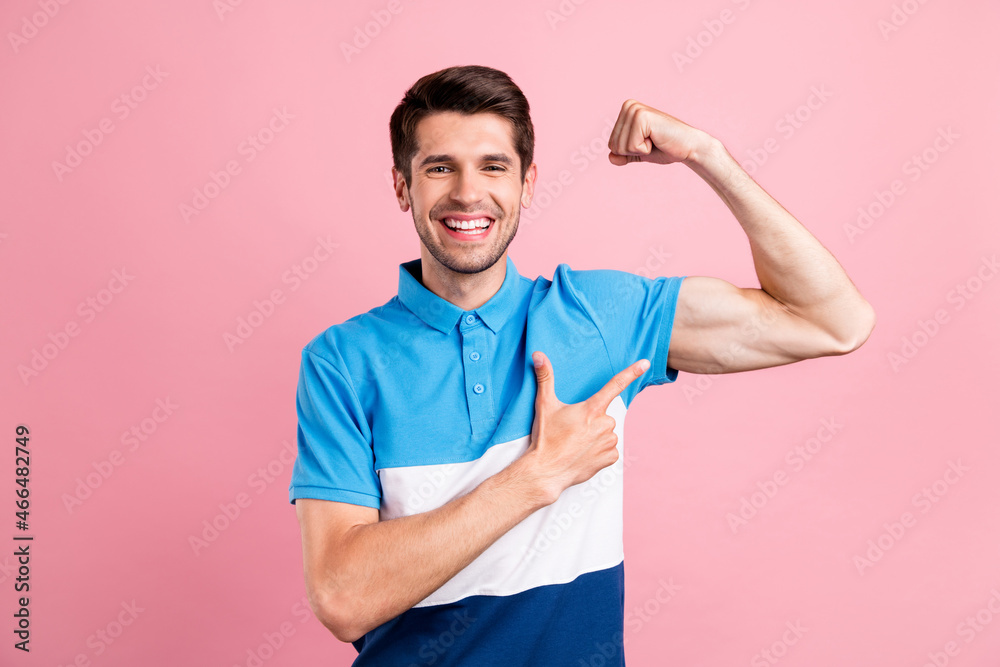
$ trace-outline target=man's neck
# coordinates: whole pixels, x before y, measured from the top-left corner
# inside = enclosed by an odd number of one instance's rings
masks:
[[[501,288],[506,276],[507,252],[503,254],[493,266],[479,273],[469,274],[455,272],[439,264],[423,250],[420,264],[421,270],[420,280],[425,288],[445,300],[466,311],[481,307]]]

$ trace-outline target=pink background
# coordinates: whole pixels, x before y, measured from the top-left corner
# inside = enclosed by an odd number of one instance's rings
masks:
[[[410,213],[400,214],[389,187],[388,117],[408,85],[424,74],[455,64],[486,64],[509,72],[532,104],[542,196],[526,211],[510,252],[522,275],[551,277],[556,264],[678,275],[712,275],[756,287],[746,236],[713,191],[684,166],[609,165],[604,132],[630,96],[722,138],[757,180],[831,249],[879,314],[875,334],[856,354],[720,378],[682,374],[675,385],[644,391],[627,421],[632,462],[626,476],[627,654],[630,665],[998,665],[1000,651],[1000,565],[1000,455],[997,448],[997,308],[1000,286],[989,263],[1000,247],[996,213],[999,7],[987,0],[823,3],[502,2],[489,9],[468,1],[383,3],[239,2],[134,3],[9,0],[0,10],[1,265],[3,454],[0,458],[0,663],[23,665],[256,665],[348,665],[356,653],[325,630],[305,607],[299,529],[287,493],[295,431],[294,397],[301,346],[328,326],[383,303],[396,293],[398,264],[419,255]],[[19,423],[31,427],[31,655],[14,650],[14,429]],[[279,301],[238,345],[224,337],[277,289]],[[213,520],[225,528],[197,550],[189,542]],[[180,210],[207,187],[211,200],[187,221]],[[52,356],[38,375],[20,376],[36,351]],[[794,463],[794,448],[827,439],[807,463]],[[82,143],[80,162],[58,175],[53,165]],[[859,206],[881,214],[856,230]],[[270,142],[251,152],[243,142],[260,132]],[[865,566],[870,541],[888,550]],[[337,247],[314,262],[319,238]],[[925,171],[910,161],[926,151]],[[361,44],[348,59],[341,44]],[[122,438],[134,426],[145,439]]]

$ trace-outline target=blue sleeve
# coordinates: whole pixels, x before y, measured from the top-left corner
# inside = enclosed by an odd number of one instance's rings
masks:
[[[297,498],[314,498],[348,503],[376,508],[380,506],[381,488],[374,466],[374,455],[371,443],[371,432],[362,407],[342,361],[335,363],[304,348],[302,355],[296,400],[297,424],[297,456],[293,467],[289,492],[290,502],[294,504]]]
[[[565,276],[602,335],[616,373],[642,358],[650,360],[650,368],[620,394],[627,406],[644,387],[674,382],[679,372],[667,366],[667,359],[680,285],[685,277],[663,277],[649,278],[632,273],[613,269],[602,269],[573,271],[567,267]]]

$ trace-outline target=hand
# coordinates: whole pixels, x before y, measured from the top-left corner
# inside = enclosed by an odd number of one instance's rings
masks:
[[[670,115],[629,98],[624,103],[608,142],[610,163],[619,166],[638,161],[665,164],[688,161],[694,158],[696,151],[701,148],[710,137],[706,133],[691,126]]]
[[[541,366],[535,368],[537,387],[534,418],[529,447],[524,456],[534,457],[532,471],[538,476],[545,498],[553,503],[565,489],[588,480],[600,470],[615,463],[619,457],[617,448],[618,438],[614,431],[617,422],[607,412],[610,402],[649,368],[649,360],[641,359],[617,374],[602,388],[588,399],[577,404],[563,404],[555,395],[553,370],[547,356],[540,351],[536,353],[543,361]]]

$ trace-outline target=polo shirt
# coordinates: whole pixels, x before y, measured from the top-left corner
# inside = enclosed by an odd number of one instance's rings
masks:
[[[518,458],[529,446],[537,384],[530,353],[543,350],[553,365],[556,398],[567,404],[587,400],[617,373],[639,359],[648,358],[652,365],[613,400],[607,411],[615,419],[620,459],[585,482],[566,489],[556,502],[529,515],[427,598],[353,642],[359,653],[354,666],[473,665],[477,667],[531,665],[624,665],[623,473],[628,461],[623,426],[629,404],[644,387],[675,381],[678,372],[666,365],[681,276],[649,278],[613,269],[576,270],[559,263],[551,279],[521,277],[508,252],[504,279],[498,291],[481,307],[465,311],[422,286],[420,259],[399,264],[398,294],[383,305],[328,328],[303,347],[297,393],[297,452],[289,492],[290,500],[316,498],[377,508],[382,521],[432,510],[468,492]]]

